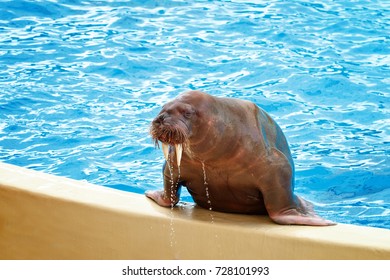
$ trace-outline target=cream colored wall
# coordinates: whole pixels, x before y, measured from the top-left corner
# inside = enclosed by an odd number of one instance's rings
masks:
[[[0,259],[390,259],[390,230],[341,224],[331,227],[281,226],[274,224],[266,217],[237,215],[212,212],[189,205],[181,205],[172,211],[158,206],[142,195],[120,191],[38,172],[6,164],[0,162]]]

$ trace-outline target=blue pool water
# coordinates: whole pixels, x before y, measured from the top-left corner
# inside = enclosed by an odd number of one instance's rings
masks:
[[[296,192],[315,203],[317,211],[323,216],[338,222],[390,228],[389,96],[390,92],[390,1],[341,0],[259,1],[91,1],[72,0],[62,1],[1,1],[0,6],[0,161],[141,194],[147,189],[162,188],[161,168],[163,157],[161,151],[155,149],[148,133],[150,122],[164,103],[188,89],[199,89],[218,96],[237,97],[253,101],[270,113],[282,127],[290,143],[296,166]],[[183,199],[191,200],[186,192]]]

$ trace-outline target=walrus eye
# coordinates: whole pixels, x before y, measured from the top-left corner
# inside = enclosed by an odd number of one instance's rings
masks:
[[[191,118],[192,114],[193,113],[189,111],[185,111],[187,112],[184,112],[184,117],[188,119]]]

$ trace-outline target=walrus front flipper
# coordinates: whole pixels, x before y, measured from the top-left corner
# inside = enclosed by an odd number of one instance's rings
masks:
[[[270,216],[273,221],[278,224],[287,225],[300,225],[321,226],[328,226],[335,225],[337,224],[331,221],[327,220],[326,220],[316,215],[303,215],[294,209],[290,210],[285,213],[282,213]]]
[[[165,207],[172,207],[178,203],[179,199],[178,197],[176,198],[169,196],[164,193],[164,190],[159,190],[157,191],[146,191],[145,194],[146,196],[154,201],[159,205]]]
[[[146,196],[154,201],[159,205],[165,207],[173,207],[179,202],[181,191],[182,186],[182,182],[178,182],[178,175],[172,171],[170,166],[165,162],[162,169],[164,178],[164,190],[150,190],[145,192]],[[176,182],[178,183],[171,183]]]
[[[334,222],[324,219],[319,216],[314,212],[312,204],[297,196],[296,195],[296,200],[298,204],[297,208],[291,208],[287,210],[276,213],[270,213],[270,218],[276,223],[286,225],[299,225],[322,226],[326,226],[337,225]]]
[[[260,189],[263,195],[266,209],[271,219],[278,224],[291,225],[300,225],[323,226],[335,225],[335,223],[324,219],[318,216],[315,212],[312,204],[306,201],[293,193],[293,169],[287,157],[283,153],[276,149],[271,149],[267,159],[269,168],[268,169],[267,177],[263,179],[263,185],[260,185]]]

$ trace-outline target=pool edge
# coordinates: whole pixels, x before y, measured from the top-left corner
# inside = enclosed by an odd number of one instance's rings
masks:
[[[125,192],[70,179],[43,173],[0,162],[0,259],[271,259],[390,259],[390,230],[341,224],[330,227],[282,226],[272,223],[267,217],[239,215],[212,212],[189,205],[181,205],[172,211],[158,206],[142,195]]]

